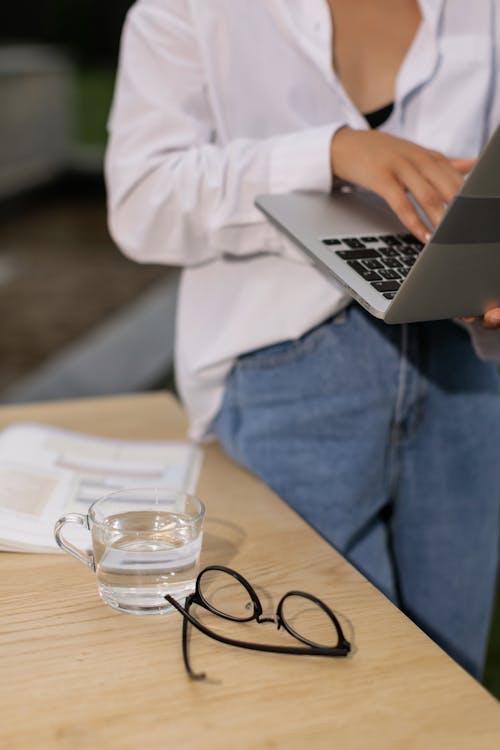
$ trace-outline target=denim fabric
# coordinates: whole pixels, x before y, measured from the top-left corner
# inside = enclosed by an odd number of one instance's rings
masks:
[[[284,342],[241,356],[228,377],[223,404],[213,426],[226,452],[258,475],[467,670],[479,677],[483,667],[494,593],[499,544],[500,512],[500,403],[496,366],[477,360],[466,332],[450,321],[388,326],[354,305],[295,341]]]

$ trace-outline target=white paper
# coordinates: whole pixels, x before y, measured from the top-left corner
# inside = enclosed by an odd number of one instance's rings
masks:
[[[85,513],[94,501],[113,491],[125,488],[159,486],[191,492],[195,491],[202,460],[202,451],[196,444],[186,441],[130,441],[100,438],[38,424],[20,423],[8,427],[0,433],[0,549],[19,551],[59,551],[52,532],[58,517],[71,512]]]

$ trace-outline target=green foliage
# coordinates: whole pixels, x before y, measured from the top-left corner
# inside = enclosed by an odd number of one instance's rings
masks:
[[[496,606],[491,630],[490,641],[486,666],[484,684],[489,691],[500,700],[500,587],[499,585],[496,600]]]
[[[112,99],[115,71],[110,69],[84,69],[77,72],[76,77],[76,115],[75,119],[76,127],[75,136],[78,144],[102,146],[106,143],[106,124]]]

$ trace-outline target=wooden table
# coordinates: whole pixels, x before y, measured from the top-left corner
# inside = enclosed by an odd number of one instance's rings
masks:
[[[207,447],[198,493],[208,505],[203,562],[227,564],[242,572],[276,603],[283,591],[296,587],[322,596],[342,617],[355,648],[351,658],[334,659],[268,654],[227,647],[195,632],[191,642],[194,667],[208,671],[208,682],[191,682],[185,675],[181,654],[181,617],[175,613],[160,617],[139,617],[117,613],[100,602],[93,575],[67,555],[0,554],[1,607],[0,644],[0,746],[1,750],[96,749],[110,750],[262,748],[364,750],[372,748],[477,750],[500,747],[500,709],[497,701],[464,672],[260,482],[226,458],[215,445]],[[16,421],[33,420],[110,437],[157,439],[185,437],[185,419],[174,399],[160,393],[0,409],[0,427]],[[259,629],[269,625],[239,625]]]

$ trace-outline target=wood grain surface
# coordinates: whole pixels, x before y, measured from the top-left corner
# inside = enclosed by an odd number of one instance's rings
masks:
[[[225,563],[241,572],[256,586],[269,615],[286,589],[298,588],[319,595],[335,610],[353,643],[353,654],[344,660],[251,652],[220,644],[195,631],[190,645],[194,668],[208,672],[207,682],[192,682],[186,677],[181,654],[181,617],[177,614],[143,617],[116,613],[99,600],[94,575],[66,555],[0,554],[0,666],[0,750],[74,750],[100,748],[108,750],[179,749],[334,748],[341,750],[399,749],[475,750],[500,748],[500,711],[498,702],[460,668],[257,479],[231,462],[216,445],[207,446],[198,493],[207,506],[202,563]],[[143,439],[184,438],[185,418],[174,399],[161,393],[1,408],[0,427],[16,421],[38,421],[104,436]],[[274,625],[241,624],[249,638],[287,639],[287,633],[274,633]]]

